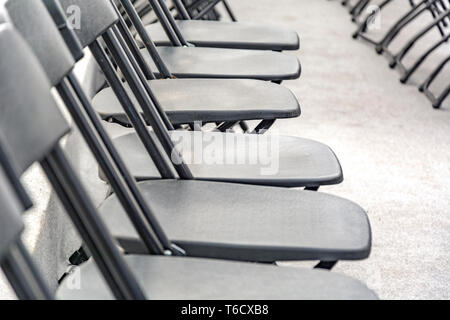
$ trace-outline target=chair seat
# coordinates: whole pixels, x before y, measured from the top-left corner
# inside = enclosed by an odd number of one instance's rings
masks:
[[[270,81],[279,81],[299,78],[301,71],[300,64],[296,56],[270,51],[243,50],[193,47],[157,47],[158,51],[171,73],[178,78],[224,78],[247,79],[256,79]],[[144,58],[149,65],[152,71],[159,76],[159,73],[154,63],[146,49],[141,49]]]
[[[298,300],[322,300],[329,299],[334,300],[377,299],[376,294],[359,281],[343,275],[320,270],[311,270],[303,268],[281,267],[243,263],[176,257],[125,256],[125,260],[136,276],[147,297],[153,300]],[[76,300],[99,300],[113,299],[113,296],[92,260],[79,268],[79,272],[68,276],[59,288],[56,295],[57,299]],[[81,277],[80,288],[74,287],[73,283],[78,283],[74,276]]]
[[[169,238],[186,251],[188,256],[196,257],[263,262],[311,260],[333,261],[340,260],[355,260],[368,258],[371,247],[371,234],[369,222],[365,211],[353,202],[327,194],[315,192],[280,188],[197,181],[158,180],[138,183],[140,189]],[[141,241],[128,219],[116,196],[112,195],[99,208],[100,215],[113,235],[128,253],[145,253]]]
[[[170,134],[177,148],[181,153],[196,179],[287,187],[317,187],[323,185],[337,184],[343,181],[343,173],[339,162],[332,150],[324,144],[311,140],[296,137],[224,133],[214,132],[170,131]],[[155,166],[137,135],[133,132],[114,139],[116,147],[133,175],[140,181],[161,178]]]
[[[247,23],[237,22],[225,22],[201,20],[177,20],[177,24],[182,34],[186,41],[199,47],[209,47],[224,48],[243,49],[266,50],[282,51],[287,50],[296,50],[300,48],[300,43],[298,35],[295,31],[278,27]],[[146,26],[146,30],[156,45],[163,46],[170,46],[171,43],[160,23],[155,23]],[[143,46],[139,36],[137,38],[141,46]]]
[[[267,120],[296,117],[300,115],[300,107],[297,99],[293,93],[285,87],[268,82],[255,80],[215,79],[169,79],[165,80],[148,80],[150,87],[173,124],[184,124],[199,121],[204,123],[213,122],[248,120]],[[130,123],[123,109],[111,88],[105,88],[96,95],[93,100],[93,106],[103,119],[113,118],[123,123]],[[140,108],[134,96],[130,94],[135,106]],[[127,84],[126,91],[131,92]]]

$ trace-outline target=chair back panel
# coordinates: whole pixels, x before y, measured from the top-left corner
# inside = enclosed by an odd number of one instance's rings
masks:
[[[114,8],[109,0],[58,0],[67,16],[68,23],[72,24],[73,28],[78,36],[83,47],[90,45],[93,42],[102,34],[113,25],[118,22],[119,18]]]
[[[22,174],[31,164],[44,158],[70,129],[51,94],[51,85],[41,65],[26,42],[10,24],[2,24],[0,30],[0,141],[11,158],[19,173]]]
[[[37,1],[23,0],[9,0],[6,5],[7,10],[11,20],[15,28],[29,44],[45,70],[50,81],[53,86],[59,83],[72,69],[75,63],[74,59],[66,45],[60,33],[48,11],[41,0]]]
[[[76,62],[80,60],[84,57],[83,49],[81,43],[72,27],[69,27],[66,16],[58,0],[43,0],[43,3],[46,7],[58,29],[61,35],[69,49]]]

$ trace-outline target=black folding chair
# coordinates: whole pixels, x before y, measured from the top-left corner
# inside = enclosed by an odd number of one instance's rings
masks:
[[[148,66],[137,48],[124,21],[120,19],[118,27],[126,44],[132,51],[135,63],[142,71],[144,76],[152,80],[143,80],[155,103],[165,111],[172,125],[176,127],[182,124],[188,124],[192,126],[196,121],[202,124],[213,123],[219,123],[217,130],[224,131],[231,128],[238,122],[247,133],[250,129],[241,121],[246,120],[261,120],[260,124],[255,127],[254,133],[266,132],[277,119],[296,117],[300,115],[300,108],[297,99],[293,93],[286,88],[267,82],[255,80],[237,79],[173,79],[157,52],[153,50],[155,62],[160,66],[161,72],[167,74],[168,79],[155,80],[152,71]],[[98,93],[93,100],[94,107],[103,119],[125,125],[130,124],[119,102],[111,88],[106,88]],[[88,45],[80,34],[84,46]],[[125,89],[130,92],[129,86]]]
[[[148,0],[154,8],[158,6],[161,9],[155,10],[160,22],[166,19],[168,23],[157,23],[148,25],[144,28],[152,37],[154,43],[158,46],[165,46],[176,45],[176,43],[170,41],[170,33],[174,33],[182,38],[181,43],[188,43],[200,47],[230,48],[237,49],[271,50],[275,51],[294,50],[298,50],[300,46],[299,36],[295,31],[273,26],[232,21],[233,22],[202,20],[198,20],[203,16],[201,12],[197,16],[192,16],[180,1],[175,1],[180,4],[176,6],[178,13],[182,20],[174,20],[169,9],[164,1],[160,0]],[[223,1],[219,0],[216,4]],[[210,8],[214,7],[211,3]],[[203,12],[208,10],[206,7]]]
[[[116,193],[101,206],[100,211],[125,250],[129,252],[196,256],[262,262],[273,262],[277,260],[297,260],[301,259],[324,260],[318,267],[331,268],[339,257],[346,259],[361,259],[367,257],[370,251],[370,229],[367,218],[363,210],[351,202],[326,195],[313,193],[302,193],[282,189],[241,186],[193,181],[154,181],[136,186],[85,96],[70,70],[60,69],[59,77],[54,72],[50,74],[75,121]],[[58,59],[62,65],[70,65],[70,54],[51,49],[56,46],[64,46],[63,40],[59,38],[55,27],[36,2],[32,7],[27,0],[16,0],[8,4],[10,15],[31,44],[44,66],[52,65],[47,52],[62,54]],[[308,224],[307,233],[299,237],[299,230],[291,227],[298,220],[300,225]],[[283,206],[290,205],[288,209],[275,215],[267,212],[270,204],[276,212]],[[167,205],[173,195],[177,193],[177,202],[172,206]],[[85,119],[77,101],[81,103],[90,120]],[[90,127],[89,122],[97,129],[101,142]],[[326,235],[319,237],[313,236],[324,228]],[[65,74],[69,74],[69,83],[63,79]],[[58,14],[57,7],[52,7],[53,14]],[[46,37],[35,37],[45,31]],[[179,209],[182,216],[173,213]],[[230,213],[230,200],[234,204]],[[270,195],[271,202],[264,200]],[[77,94],[72,98],[71,90]],[[109,154],[105,154],[102,143]],[[289,240],[289,234],[296,238]],[[205,215],[214,208],[214,212]],[[304,242],[308,247],[302,248]],[[158,210],[150,209],[149,205]]]
[[[129,17],[147,48],[140,50],[145,60],[157,77],[168,77],[169,73],[178,78],[210,78],[255,79],[278,82],[291,79],[296,79],[300,76],[301,70],[300,64],[296,56],[270,51],[242,50],[233,49],[205,48],[185,46],[177,39],[178,35],[173,35],[173,40],[176,46],[161,46],[156,48],[151,40],[134,8],[130,2],[123,2],[130,5],[126,7]],[[78,4],[73,0],[62,0],[63,6]],[[88,13],[95,17],[98,13]],[[131,14],[128,7],[134,12]],[[156,55],[160,55],[154,61]],[[165,15],[161,14],[162,19]]]
[[[68,275],[56,297],[66,299],[143,299],[147,296],[153,299],[227,299],[262,299],[266,298],[303,299],[309,298],[324,299],[374,299],[376,295],[358,281],[342,276],[321,271],[283,268],[178,257],[122,256],[98,215],[88,195],[70,166],[58,142],[70,130],[50,93],[50,85],[36,59],[30,53],[29,48],[16,32],[7,26],[0,26],[0,51],[3,57],[0,61],[0,91],[2,98],[0,125],[0,144],[22,174],[32,163],[39,162],[93,257],[98,269],[90,261],[83,265],[78,273]],[[1,233],[8,247],[1,246],[1,257],[4,262],[3,252],[13,244],[21,227],[17,220],[3,214],[3,210],[11,211],[4,205],[1,218],[7,217],[0,227],[8,233]],[[81,286],[77,288],[71,287],[71,277],[80,276]],[[58,71],[63,70],[64,63],[58,64]],[[13,272],[18,270],[13,266]]]

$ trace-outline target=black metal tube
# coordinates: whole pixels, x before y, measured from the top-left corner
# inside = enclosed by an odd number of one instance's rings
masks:
[[[133,55],[134,58],[138,64],[146,79],[152,80],[156,79],[151,69],[143,57],[140,50],[137,45],[132,36],[122,16],[119,16],[119,23],[116,25],[119,31],[127,46]]]
[[[134,199],[125,186],[125,183],[114,166],[111,159],[105,152],[102,146],[99,142],[95,133],[85,118],[77,102],[73,97],[69,87],[65,79],[56,86],[57,90],[89,148],[93,154],[96,160],[116,195],[123,208],[140,237],[148,253],[157,254],[163,254],[164,250],[161,245],[152,233],[151,228],[148,224]]]
[[[197,14],[193,17],[194,20],[198,20],[202,18],[203,18],[203,16],[209,13],[216,5],[222,1],[223,0],[214,0],[210,3],[203,9]]]
[[[237,19],[229,4],[227,0],[222,0],[224,6],[226,10],[229,15],[230,19],[234,22],[238,21],[237,20]]]
[[[436,43],[431,47],[423,54],[416,61],[412,66],[405,70],[405,72],[402,76],[400,80],[402,83],[406,83],[412,75],[420,66],[432,52],[433,52],[439,47],[450,39],[450,33]],[[397,61],[398,64],[401,61]]]
[[[115,297],[122,300],[144,300],[145,296],[138,283],[123,259],[114,241],[103,223],[99,218],[94,206],[58,144],[41,162],[42,167],[54,188],[71,219],[78,231]]]
[[[140,104],[146,117],[150,124],[169,158],[172,159],[172,165],[182,179],[193,179],[192,174],[179,153],[177,151],[158,113],[139,80],[137,75],[134,71],[127,58],[125,53],[118,42],[112,30],[110,29],[102,36],[116,63],[117,63],[133,93]]]
[[[165,78],[172,78],[172,75],[159,54],[157,49],[146,30],[141,21],[133,5],[127,0],[120,0],[122,5],[133,24],[133,25],[138,33],[147,50],[161,74]]]
[[[28,252],[20,239],[16,244],[10,248],[10,250],[3,262],[1,267],[17,296],[21,300],[53,300],[54,298],[39,272],[38,271]]]
[[[183,46],[188,46],[188,44],[183,35],[177,24],[170,11],[167,7],[163,0],[157,0],[159,5],[161,8],[164,14],[168,20],[177,37]]]
[[[137,185],[135,180],[132,176],[118,152],[96,113],[74,74],[70,72],[68,79],[71,85],[86,113],[114,162],[128,187],[142,211],[146,219],[154,231],[165,250],[170,250],[171,246],[170,241],[153,213],[153,211],[145,200]]]
[[[357,39],[361,34],[366,32],[369,23],[376,13],[377,12],[372,12],[374,13],[368,14],[368,15],[360,25],[359,25],[357,30],[353,33],[352,37],[355,39]],[[386,0],[382,2],[378,7],[380,10],[393,1],[394,0]],[[369,40],[370,41],[369,39],[365,39],[365,40]]]
[[[413,48],[417,41],[421,38],[433,28],[438,24],[441,22],[450,15],[450,10],[447,10],[447,11],[443,13],[435,20],[431,23],[429,24],[412,38],[399,52],[399,53],[395,55],[394,60],[391,65],[403,59],[406,54]]]
[[[380,52],[389,45],[405,26],[412,22],[416,17],[420,15],[428,9],[428,5],[418,10],[420,6],[427,3],[429,0],[423,0],[414,7],[400,19],[395,23],[382,39],[377,46],[377,51]]]
[[[426,91],[431,85],[438,75],[442,70],[445,66],[446,64],[450,62],[450,56],[447,57],[447,58],[438,65],[436,69],[434,69],[432,73],[429,76],[419,88],[420,91]]]
[[[179,15],[185,20],[190,20],[191,18],[185,6],[184,5],[181,0],[173,0],[173,2]]]
[[[106,54],[98,42],[99,41],[94,41],[89,47],[95,59],[104,73],[107,80],[111,87],[114,91],[119,101],[127,115],[133,125],[147,152],[153,161],[163,179],[173,179],[176,177],[171,168],[159,151],[158,146],[149,133],[147,127],[140,114],[133,106],[133,103],[125,90],[121,81],[117,75],[112,64],[109,60]]]
[[[114,34],[126,55],[134,70],[138,76],[141,83],[158,113],[164,125],[167,130],[175,130],[167,115],[163,109],[156,96],[154,95],[152,90],[151,90],[146,78],[142,71],[139,67],[137,63],[122,37],[122,36],[115,26],[112,29]],[[147,115],[149,112],[147,110]],[[142,107],[146,108],[147,106]]]
[[[166,34],[171,42],[173,46],[182,46],[181,40],[178,38],[171,24],[165,15],[157,0],[148,0],[154,11]],[[128,1],[130,0],[121,0],[123,2]]]

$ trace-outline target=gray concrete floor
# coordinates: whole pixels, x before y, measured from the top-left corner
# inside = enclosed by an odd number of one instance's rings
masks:
[[[339,1],[314,0],[284,0],[275,2],[268,0],[230,0],[240,20],[273,24],[295,29],[301,36],[301,49],[298,53],[303,69],[302,79],[284,83],[299,97],[303,113],[300,118],[278,122],[275,128],[282,134],[295,135],[315,139],[330,145],[338,155],[344,169],[345,181],[339,186],[323,188],[324,191],[348,198],[360,204],[368,211],[373,231],[373,252],[367,261],[339,263],[335,270],[357,278],[365,282],[384,299],[450,299],[450,98],[440,110],[433,110],[425,97],[415,87],[440,57],[433,57],[428,66],[424,66],[408,86],[400,85],[398,71],[389,69],[385,57],[377,56],[371,46],[350,37],[355,28]],[[382,29],[407,8],[407,1],[397,0],[382,16]],[[407,33],[392,45],[394,49],[407,39]],[[448,78],[439,82],[436,87],[450,83]],[[443,53],[450,53],[448,45]]]

